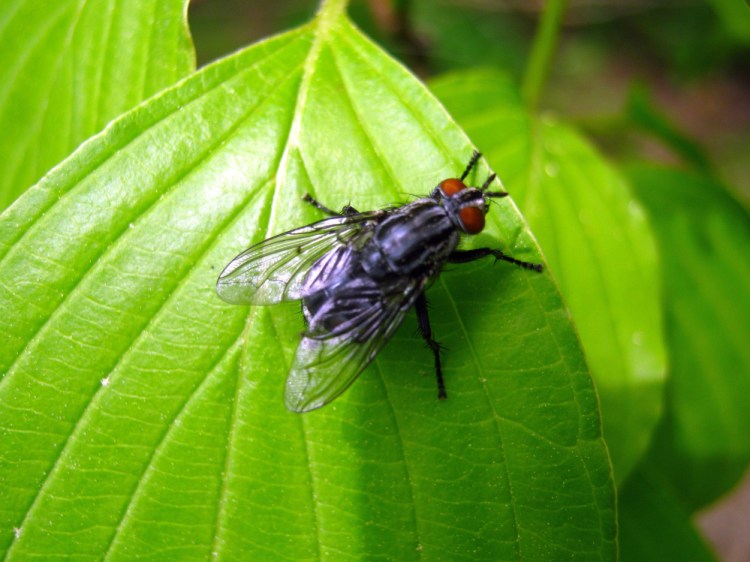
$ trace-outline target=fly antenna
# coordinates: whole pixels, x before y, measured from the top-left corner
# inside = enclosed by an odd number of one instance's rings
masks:
[[[460,178],[462,182],[468,175],[478,160],[482,156],[478,151],[474,150],[467,166]]]

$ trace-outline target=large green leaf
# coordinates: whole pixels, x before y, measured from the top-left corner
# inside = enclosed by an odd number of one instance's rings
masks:
[[[670,381],[667,395],[669,416],[655,452],[662,470],[675,482],[693,505],[702,505],[714,499],[735,482],[750,459],[750,354],[750,264],[746,251],[750,244],[750,216],[715,181],[702,176],[654,166],[641,165],[628,170],[635,190],[649,213],[660,245],[663,265],[666,327],[670,358]]]
[[[372,208],[428,192],[441,178],[461,173],[472,148],[464,134],[417,80],[362,36],[330,2],[310,25],[257,45],[209,67],[118,120],[29,191],[0,220],[0,313],[6,320],[0,350],[0,491],[0,541],[7,558],[198,558],[290,560],[312,559],[483,560],[615,559],[615,511],[611,470],[601,435],[596,396],[575,335],[550,276],[485,262],[447,271],[430,292],[434,332],[447,346],[445,371],[450,399],[438,402],[430,358],[411,318],[355,385],[329,407],[302,416],[284,410],[281,390],[303,324],[296,305],[250,308],[226,305],[213,294],[216,276],[229,259],[253,242],[321,216],[299,198],[308,191],[328,205]],[[492,207],[486,232],[474,243],[495,245],[522,259],[539,259],[538,250],[510,199]],[[482,162],[472,180],[482,182],[490,170]]]
[[[116,0],[92,2],[77,0],[4,0],[0,5],[0,132],[0,210],[5,208],[20,194],[91,135],[101,130],[106,123],[194,69],[194,57],[185,17],[188,0]]]
[[[640,208],[620,176],[576,132],[549,119],[532,116],[524,108],[511,81],[493,70],[476,70],[447,76],[432,83],[432,88],[488,158],[519,205],[544,250],[545,256],[573,315],[601,398],[605,433],[618,482],[622,481],[644,452],[661,410],[665,364],[661,327],[659,282],[655,244]]]

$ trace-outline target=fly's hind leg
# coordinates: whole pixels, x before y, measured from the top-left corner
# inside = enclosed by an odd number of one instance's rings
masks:
[[[543,272],[543,265],[535,263],[519,260],[503,253],[499,250],[488,248],[480,248],[471,250],[454,250],[447,259],[452,263],[466,263],[480,259],[487,256],[492,256],[497,260],[506,261],[522,268],[539,272]]]
[[[341,213],[334,211],[320,203],[310,195],[306,193],[303,195],[302,199],[327,215],[336,217],[349,216],[353,215],[358,214],[358,211],[349,205],[344,206],[343,210]]]
[[[428,306],[426,298],[422,292],[417,298],[415,302],[415,309],[417,316],[419,330],[428,347],[432,350],[434,356],[434,360],[438,390],[438,399],[447,399],[447,395],[442,372],[440,354],[442,347],[436,340],[432,338],[432,332],[429,320],[428,311]]]

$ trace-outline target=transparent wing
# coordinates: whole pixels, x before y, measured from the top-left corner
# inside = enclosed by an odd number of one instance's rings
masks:
[[[403,279],[385,295],[379,287],[369,287],[380,292],[380,300],[360,296],[369,290],[361,288],[362,280],[353,280],[351,290],[337,291],[327,298],[334,302],[325,318],[310,325],[299,345],[286,383],[285,400],[287,409],[297,412],[305,412],[322,407],[344,392],[369,364],[397,329],[419,293],[424,287],[426,279],[411,280]],[[325,325],[333,319],[332,326]],[[344,304],[344,309],[336,308]]]
[[[350,243],[360,236],[368,236],[370,231],[366,226],[381,213],[373,211],[354,215],[330,218],[274,236],[251,247],[232,260],[218,278],[216,289],[218,295],[228,303],[263,305],[302,298],[306,294],[317,289],[319,284],[305,281],[307,270],[322,257],[331,252],[331,257],[324,260],[326,266],[317,276],[342,268],[343,262],[351,257]]]

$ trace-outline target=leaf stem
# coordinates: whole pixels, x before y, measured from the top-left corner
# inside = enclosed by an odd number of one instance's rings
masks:
[[[330,26],[336,19],[338,19],[345,10],[348,4],[348,0],[322,0],[317,16],[322,27]]]
[[[568,0],[548,0],[537,29],[522,85],[522,95],[527,107],[531,110],[536,109],[544,85],[546,80],[557,43],[560,28],[567,6]]]

